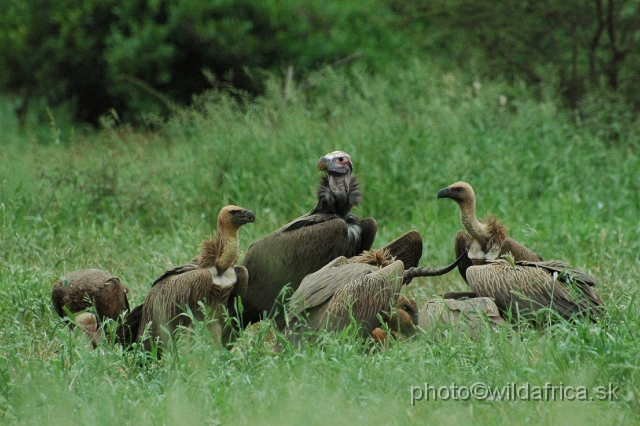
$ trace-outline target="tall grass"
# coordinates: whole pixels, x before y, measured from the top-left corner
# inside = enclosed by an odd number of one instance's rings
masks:
[[[5,133],[0,158],[0,364],[0,416],[6,424],[185,424],[258,423],[269,424],[334,424],[481,423],[630,423],[638,421],[639,367],[637,279],[640,232],[640,167],[636,140],[622,140],[612,146],[573,124],[570,116],[555,107],[554,99],[535,103],[522,86],[473,81],[460,74],[442,74],[417,59],[391,76],[371,76],[359,69],[328,75],[314,91],[285,97],[280,82],[274,81],[264,99],[240,105],[222,93],[209,93],[154,132],[140,133],[124,128],[109,128],[93,134],[64,128],[57,133],[54,116],[49,131],[20,132],[4,107],[0,119]],[[244,351],[231,352],[214,348],[201,329],[159,362],[146,362],[140,352],[123,353],[117,345],[105,344],[92,352],[86,340],[62,327],[50,304],[51,284],[67,271],[97,266],[117,274],[130,289],[131,303],[141,303],[151,282],[166,269],[189,260],[198,250],[198,243],[213,230],[218,209],[229,202],[254,210],[258,220],[240,231],[241,249],[312,207],[318,175],[314,165],[320,156],[337,148],[351,153],[365,197],[356,214],[375,217],[380,227],[374,246],[379,246],[411,228],[421,231],[425,243],[422,264],[435,267],[453,259],[453,235],[460,225],[456,203],[436,199],[437,190],[460,179],[470,182],[476,190],[479,214],[496,213],[510,226],[510,234],[548,259],[563,259],[599,278],[598,291],[607,304],[608,319],[594,326],[561,324],[542,334],[532,330],[491,332],[476,343],[454,333],[442,339],[427,337],[397,344],[379,351],[351,336],[325,337],[305,348],[274,355],[260,345],[260,336],[249,337]],[[548,383],[588,387],[611,384],[619,388],[617,401],[418,401],[411,406],[411,386],[470,386],[476,382],[541,386]],[[444,277],[417,279],[405,290],[422,301],[445,290],[466,289],[456,271]]]

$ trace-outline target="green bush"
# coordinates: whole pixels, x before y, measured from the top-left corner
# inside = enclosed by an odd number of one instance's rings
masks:
[[[301,77],[309,70],[348,55],[359,49],[368,49],[370,53],[383,50],[371,46],[388,42],[380,23],[385,20],[384,2],[377,0],[357,3],[238,0],[180,0],[171,2],[160,0],[85,0],[81,2],[40,0],[29,1],[7,0],[5,16],[0,22],[0,90],[12,92],[16,98],[16,109],[24,124],[30,100],[44,99],[47,106],[70,104],[75,120],[97,124],[101,116],[113,110],[121,121],[139,123],[147,116],[167,113],[176,104],[188,104],[193,95],[219,84],[231,85],[235,90],[255,94],[264,91],[263,80],[269,75],[259,70],[278,71],[291,64]]]

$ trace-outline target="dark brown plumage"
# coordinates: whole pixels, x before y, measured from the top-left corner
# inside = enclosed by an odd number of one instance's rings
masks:
[[[120,315],[129,309],[129,305],[127,297],[128,289],[122,285],[119,279],[109,272],[97,269],[86,269],[72,272],[64,276],[53,284],[52,293],[52,303],[57,314],[63,318],[67,316],[67,311],[73,314],[89,309],[93,307],[100,323],[105,317],[116,321]]]
[[[237,206],[224,206],[218,215],[216,236],[202,242],[202,252],[188,263],[167,271],[154,282],[141,307],[134,309],[131,316],[133,324],[140,315],[138,339],[142,338],[147,327],[151,339],[160,343],[161,347],[165,347],[178,326],[189,326],[191,322],[189,317],[183,314],[188,308],[196,319],[204,319],[198,303],[202,302],[216,321],[211,323],[211,333],[217,342],[221,336],[221,312],[233,292],[243,294],[248,278],[247,270],[241,266],[233,267],[239,246],[238,231],[241,226],[256,220],[253,212]],[[146,340],[144,348],[150,349],[150,342]]]
[[[574,314],[580,316],[597,317],[602,315],[600,308],[602,302],[594,289],[595,279],[582,271],[571,268],[567,263],[556,261],[534,262],[499,259],[488,262],[486,265],[473,266],[467,269],[467,282],[475,294],[492,298],[505,317],[516,321],[521,317],[537,321],[539,309],[547,313],[551,311],[566,319],[570,319]]]
[[[466,282],[466,269],[472,265],[481,265],[487,261],[497,259],[509,252],[516,261],[522,260],[531,261],[543,261],[540,256],[517,241],[507,236],[507,228],[499,219],[492,215],[480,222],[476,216],[476,198],[473,188],[467,182],[458,182],[438,191],[438,198],[449,198],[455,201],[459,205],[461,221],[466,232],[461,230],[456,233],[455,242],[455,248],[456,258],[467,250],[468,256],[460,261],[458,268]]]
[[[359,205],[361,198],[361,191],[355,177],[351,175],[353,168],[350,156],[343,151],[336,151],[323,156],[318,162],[318,170],[325,172],[317,189],[317,204],[310,212],[290,222],[251,245],[243,261],[249,273],[249,280],[246,295],[243,299],[242,321],[244,325],[260,320],[264,312],[271,314],[279,312],[275,320],[283,326],[282,310],[276,301],[282,289],[289,283],[292,290],[296,290],[305,276],[320,269],[329,262],[340,256],[351,257],[371,248],[378,226],[373,218],[360,219],[351,213],[352,207]],[[231,300],[229,310],[234,312]]]

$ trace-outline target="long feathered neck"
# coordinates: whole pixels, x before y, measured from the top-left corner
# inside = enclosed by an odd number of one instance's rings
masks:
[[[460,216],[462,224],[467,232],[481,244],[484,245],[490,237],[489,230],[486,224],[479,221],[476,216],[476,205],[475,198],[459,202],[460,212]]]
[[[215,266],[220,274],[233,265],[237,257],[239,246],[238,233],[238,229],[224,224],[218,223],[218,230],[215,236],[208,239],[202,242],[202,251],[199,260],[200,267],[209,268]]]
[[[460,213],[461,221],[466,231],[484,247],[496,244],[500,245],[507,236],[507,229],[503,223],[494,215],[489,215],[482,221],[478,220],[476,216],[475,199],[460,203]]]
[[[322,177],[317,189],[317,195],[318,201],[312,213],[336,214],[345,217],[348,215],[352,207],[359,205],[362,195],[356,176],[327,174]]]

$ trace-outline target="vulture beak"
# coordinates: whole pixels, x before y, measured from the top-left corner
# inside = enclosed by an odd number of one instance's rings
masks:
[[[439,190],[437,194],[437,197],[438,199],[443,198],[452,198],[451,195],[452,195],[451,191],[449,187],[445,187],[445,188]]]
[[[255,214],[250,210],[244,209],[240,211],[235,213],[234,212],[233,218],[232,220],[234,224],[239,226],[247,223],[251,223],[255,221]]]
[[[353,172],[353,165],[350,156],[346,153],[342,151],[334,151],[320,158],[317,164],[318,171],[324,171],[328,173],[341,174],[347,174]]]

